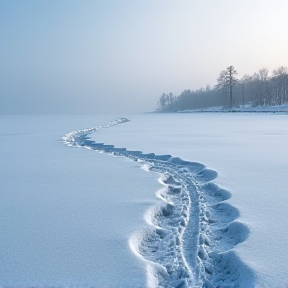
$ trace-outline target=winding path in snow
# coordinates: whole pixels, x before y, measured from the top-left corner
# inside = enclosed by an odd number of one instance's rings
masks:
[[[249,232],[248,228],[242,223],[238,222],[239,212],[236,208],[225,201],[231,197],[231,193],[219,187],[210,181],[217,177],[217,172],[209,169],[200,163],[186,161],[170,155],[157,155],[153,153],[145,154],[140,151],[131,151],[124,148],[117,148],[112,145],[107,145],[90,140],[89,134],[101,129],[130,121],[125,118],[117,118],[106,125],[88,129],[74,131],[64,135],[62,139],[67,145],[86,148],[128,158],[142,163],[142,167],[160,174],[159,182],[163,184],[163,188],[155,194],[161,199],[161,204],[152,207],[146,212],[145,219],[148,224],[147,228],[141,230],[134,233],[129,240],[130,247],[136,255],[142,258],[147,264],[148,287],[163,287],[167,288],[178,287],[243,287],[247,288],[253,287],[254,275],[251,269],[241,261],[237,254],[233,251],[233,247],[247,239]]]

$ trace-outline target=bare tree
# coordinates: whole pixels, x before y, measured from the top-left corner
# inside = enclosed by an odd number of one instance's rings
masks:
[[[204,88],[193,90],[185,90],[178,96],[171,94],[173,93],[162,94],[158,102],[158,111],[167,112],[180,111],[192,109],[197,109],[216,106],[224,106],[229,104],[231,108],[235,103],[243,106],[246,104],[256,106],[268,105],[272,106],[275,105],[288,104],[288,68],[283,66],[280,67],[274,70],[272,75],[270,77],[268,69],[262,68],[251,76],[245,75],[238,81],[235,76],[237,73],[232,65],[220,73],[218,79],[218,83],[213,89],[208,85]],[[225,94],[228,97],[223,98],[219,91]]]
[[[233,88],[238,82],[238,81],[235,76],[236,74],[237,76],[237,72],[233,66],[230,66],[221,72],[217,80],[218,83],[217,84],[215,87],[219,92],[220,90],[223,94],[227,94],[229,90],[229,95],[230,103],[229,102],[230,109],[233,105]]]
[[[269,103],[269,83],[268,85],[269,77],[269,70],[266,68],[263,68],[258,71],[259,76],[260,80],[260,84],[261,88],[260,89],[261,93],[260,98],[260,104],[261,106],[266,105]]]
[[[252,81],[252,77],[246,74],[239,80],[240,91],[241,93],[241,103],[242,107],[249,102],[249,85]]]
[[[281,105],[285,103],[287,101],[288,97],[288,70],[286,67],[282,66],[274,70],[273,71],[273,76],[272,80],[274,84],[273,86],[274,86],[273,92],[275,96],[277,105]]]

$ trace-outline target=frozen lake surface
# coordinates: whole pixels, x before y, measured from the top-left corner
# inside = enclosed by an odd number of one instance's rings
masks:
[[[181,284],[185,287],[261,287],[286,287],[288,283],[288,250],[284,248],[288,240],[288,231],[286,221],[288,214],[287,176],[288,166],[288,116],[271,114],[206,114],[165,114],[123,115],[131,121],[120,120],[104,129],[99,125],[107,124],[114,117],[108,116],[86,117],[80,116],[66,117],[7,117],[1,116],[1,136],[0,269],[0,285],[4,287],[77,287],[175,287]],[[64,134],[66,143],[77,148],[71,149],[59,141]],[[98,129],[78,131],[92,126]],[[123,157],[110,156],[111,152]],[[90,149],[79,149],[79,145]]]

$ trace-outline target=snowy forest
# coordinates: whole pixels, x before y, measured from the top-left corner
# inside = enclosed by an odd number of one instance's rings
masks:
[[[288,103],[288,71],[287,67],[282,66],[272,71],[270,76],[268,69],[262,68],[251,76],[249,75],[245,75],[240,79],[237,78],[237,72],[232,65],[221,72],[217,80],[217,84],[213,87],[208,84],[205,88],[201,88],[197,90],[184,90],[180,95],[176,96],[171,93],[163,93],[158,101],[157,111],[162,112],[171,112],[221,106],[227,108],[249,106],[255,107],[260,106],[272,106],[286,104]]]

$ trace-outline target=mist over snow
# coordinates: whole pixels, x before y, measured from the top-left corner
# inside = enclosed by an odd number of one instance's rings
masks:
[[[0,288],[52,287],[65,288],[175,288],[211,288],[215,287],[244,288],[285,288],[288,284],[288,235],[287,224],[288,118],[287,114],[288,20],[288,2],[284,0],[251,1],[225,0],[221,1],[157,0],[138,1],[14,0],[0,0]],[[243,80],[232,88],[231,79],[235,76]],[[237,73],[227,82],[227,74],[233,67]],[[203,106],[203,90],[210,101]],[[196,94],[200,103],[190,105]],[[221,84],[222,94],[214,87],[216,83]],[[230,97],[223,98],[229,85]],[[148,113],[157,109],[159,113]]]
[[[0,114],[85,114],[143,112],[155,110],[158,99],[163,92],[178,94],[185,89],[198,89],[207,85],[215,85],[219,73],[229,65],[233,65],[241,76],[253,73],[264,66],[270,70],[283,66],[288,67],[288,41],[286,36],[288,1],[203,1],[199,2],[182,0],[177,2],[170,0],[150,1],[96,1],[88,0],[84,2],[65,0],[40,1],[2,0],[0,4],[0,88]]]

